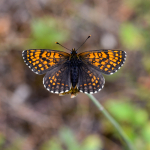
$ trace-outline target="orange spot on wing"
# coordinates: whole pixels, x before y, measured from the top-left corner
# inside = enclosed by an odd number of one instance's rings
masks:
[[[95,58],[99,58],[98,53],[95,53]]]
[[[112,65],[107,65],[108,68],[112,67],[110,66]]]
[[[54,52],[51,52],[51,53],[50,57],[53,58],[54,56]]]
[[[96,62],[99,62],[100,59],[95,59]]]
[[[109,55],[113,55],[113,52],[108,52]]]
[[[30,50],[30,52],[35,52],[35,50]]]
[[[95,62],[94,65],[98,67],[100,64],[97,62]]]
[[[36,63],[35,62],[31,64],[33,64],[34,67]]]
[[[45,51],[42,55],[42,57],[46,57],[47,52]]]
[[[37,65],[40,67],[42,67],[42,64]]]
[[[104,67],[105,66],[101,66],[100,69],[102,70]]]
[[[46,65],[47,63],[47,61],[45,61],[42,63]]]
[[[32,60],[32,61],[36,61],[38,59],[35,58],[33,59]]]
[[[103,62],[101,62],[102,65],[106,65],[105,64],[104,60]]]
[[[54,62],[50,62],[49,65],[52,66],[56,64]]]
[[[94,54],[92,52],[89,57],[90,58],[95,58]]]
[[[59,54],[57,53],[55,53],[55,58],[60,58]]]
[[[40,59],[39,56],[35,56],[36,60]]]
[[[105,63],[108,63],[109,60],[107,60],[109,59],[105,60]]]
[[[89,76],[92,77],[92,73],[90,73]]]
[[[49,68],[46,64],[45,67],[47,70]]]
[[[48,58],[50,55],[49,51],[47,54]]]
[[[107,58],[107,55],[103,52],[102,51],[102,56],[103,58]]]
[[[113,65],[115,68],[117,64],[113,63]]]
[[[101,53],[98,53],[99,58],[102,56]]]
[[[30,59],[33,59],[35,57],[31,56]]]

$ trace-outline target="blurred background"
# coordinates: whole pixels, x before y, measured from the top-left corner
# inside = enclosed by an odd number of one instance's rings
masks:
[[[68,52],[54,42],[58,41],[69,49],[78,48],[89,35],[92,36],[78,52],[100,49],[121,49],[127,52],[127,59],[123,67],[116,73],[110,76],[104,75],[106,82],[103,90],[94,95],[107,110],[118,122],[138,150],[150,150],[150,55],[150,1],[134,0],[53,0],[0,0],[0,149],[5,150],[121,150],[126,149],[118,133],[111,124],[99,111],[89,98],[84,93],[79,93],[76,98],[71,99],[69,94],[61,97],[56,94],[52,94],[45,89],[42,82],[44,75],[38,75],[32,72],[25,64],[22,58],[22,53],[23,49],[41,48],[54,49]]]

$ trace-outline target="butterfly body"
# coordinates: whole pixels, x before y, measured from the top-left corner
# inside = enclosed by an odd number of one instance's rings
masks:
[[[79,66],[81,62],[81,60],[79,60],[79,58],[75,49],[72,49],[71,53],[70,62],[70,66],[68,66],[72,69],[70,69],[71,81],[73,87],[74,89],[78,81],[79,73]]]
[[[96,93],[101,90],[104,86],[105,82],[105,80],[101,73],[103,73],[109,75],[115,73],[122,66],[126,59],[126,52],[125,52],[121,50],[104,50],[104,49],[88,51],[80,53],[79,53],[74,49],[73,48],[70,54],[62,51],[46,49],[30,49],[28,50],[23,50],[22,54],[24,61],[29,67],[32,71],[38,74],[42,74],[46,73],[45,77],[43,79],[43,83],[46,89],[51,92],[54,93],[63,93],[70,93],[75,95],[78,92],[89,93],[91,94]]]

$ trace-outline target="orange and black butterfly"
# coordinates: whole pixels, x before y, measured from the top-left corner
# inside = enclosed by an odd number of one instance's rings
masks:
[[[103,73],[107,75],[110,75],[116,72],[124,63],[126,59],[126,52],[121,50],[104,50],[106,49],[88,51],[80,53],[76,53],[78,51],[73,48],[70,53],[68,53],[56,50],[46,49],[35,49],[23,50],[22,54],[24,61],[34,73],[39,74],[46,74],[43,80],[44,87],[49,91],[53,93],[61,94],[62,95],[67,93],[71,93],[74,97],[75,96],[77,92],[89,93],[90,94],[96,93],[101,90],[104,86],[105,82],[105,80],[102,74],[100,73]],[[56,41],[57,44],[62,45],[57,42]],[[89,36],[86,40],[90,37],[91,36]]]

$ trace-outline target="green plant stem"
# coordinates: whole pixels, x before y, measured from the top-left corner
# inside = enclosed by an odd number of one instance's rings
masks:
[[[116,129],[119,133],[125,142],[128,147],[129,150],[135,150],[134,146],[133,145],[128,137],[124,132],[120,126],[116,121],[106,110],[94,96],[90,94],[87,94],[87,95],[94,103],[98,108],[104,115],[112,124]]]

